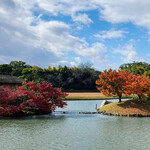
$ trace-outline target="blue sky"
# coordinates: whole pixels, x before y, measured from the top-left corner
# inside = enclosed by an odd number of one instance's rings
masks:
[[[129,63],[135,61],[144,61],[150,63],[150,2],[146,0],[91,0],[32,0],[28,1],[14,0],[2,0],[0,3],[0,64],[8,63],[13,60],[21,60],[27,62],[27,64],[36,65],[42,67],[63,65],[72,66],[77,66],[81,63],[90,62],[96,69],[100,70],[119,67],[122,63]]]

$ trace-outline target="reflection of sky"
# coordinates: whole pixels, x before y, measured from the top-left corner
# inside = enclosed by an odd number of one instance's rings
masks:
[[[61,108],[56,109],[56,111],[68,111],[73,113],[74,112],[94,112],[96,111],[95,107],[96,109],[96,105],[97,103],[97,108],[100,107],[100,106],[103,101],[104,100],[81,100],[77,101],[75,100],[73,101],[66,101],[67,103],[67,107],[66,105],[63,109]],[[108,100],[111,101],[118,101],[116,100]]]

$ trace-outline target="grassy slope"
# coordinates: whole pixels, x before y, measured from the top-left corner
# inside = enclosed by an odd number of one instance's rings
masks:
[[[118,97],[107,97],[102,94],[98,92],[75,92],[77,93],[73,92],[75,93],[68,93],[69,95],[64,99],[69,100],[98,100],[111,99],[115,99]],[[130,98],[130,96],[126,97],[128,96],[123,96],[123,98]]]
[[[135,114],[150,115],[150,101],[146,100],[143,100],[139,102],[138,100],[124,100],[126,101],[122,101],[121,103],[118,102],[114,102],[103,106],[99,108],[99,111],[104,111],[104,109],[107,113],[111,113],[113,112],[118,113],[123,115],[128,114]]]

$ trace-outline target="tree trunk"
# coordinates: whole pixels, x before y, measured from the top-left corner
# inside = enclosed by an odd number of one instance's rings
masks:
[[[137,96],[139,97],[139,100],[137,101],[141,101],[141,96]]]
[[[122,96],[119,96],[119,102],[121,102],[121,100]]]

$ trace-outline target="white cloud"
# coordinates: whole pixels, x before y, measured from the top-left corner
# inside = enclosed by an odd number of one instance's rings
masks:
[[[117,0],[108,0],[106,1],[102,1],[96,2],[103,8],[101,9],[100,10],[100,14],[101,12],[100,18],[112,23],[115,23],[130,22],[136,25],[145,27],[146,28],[150,30],[150,18],[149,20],[150,8],[149,10],[150,1],[144,0],[121,0],[123,1]]]
[[[71,61],[70,64],[72,66],[76,66],[80,64],[82,62],[80,57],[74,57],[74,61]]]
[[[37,39],[32,39],[31,44],[34,44],[35,47],[39,47],[42,49],[44,49],[50,51],[54,53],[58,56],[62,56],[64,51],[73,50],[74,50],[80,47],[81,46],[82,48],[82,44],[86,43],[85,41],[77,37],[71,35],[70,33],[70,29],[69,25],[66,24],[62,22],[58,21],[50,21],[48,22],[40,21],[38,25],[30,27],[31,28],[33,33],[36,38]]]
[[[11,61],[13,60],[16,60],[16,58],[14,59],[14,57],[6,56],[1,55],[0,58],[0,63],[2,64],[6,64]]]
[[[93,45],[85,48],[81,50],[77,51],[78,54],[84,57],[89,59],[89,61],[90,59],[92,63],[95,64],[95,63],[99,65],[97,66],[102,66],[107,65],[109,61],[108,60],[106,56],[107,49],[104,44],[100,43],[94,43]]]
[[[48,13],[52,15],[56,15],[61,14],[73,17],[76,15],[77,19],[72,19],[75,21],[79,21],[77,13],[79,13],[83,11],[86,12],[92,10],[99,10],[100,14],[100,18],[109,22],[114,23],[130,22],[136,25],[145,27],[149,29],[150,31],[150,21],[149,17],[150,11],[149,7],[150,5],[150,1],[146,0],[121,0],[123,1],[117,0],[69,0],[62,0],[64,1],[56,0],[55,1],[49,0],[37,0],[33,1],[37,4],[37,9],[38,9],[43,13]],[[82,23],[87,22],[82,20],[81,20]],[[28,3],[28,1],[25,2]]]
[[[61,21],[47,21],[41,20],[39,16],[38,17],[34,16],[32,10],[36,9],[35,6],[36,2],[42,10],[47,12],[48,6],[54,4],[49,1],[45,1],[45,5],[44,6],[44,1],[34,0],[21,2],[18,0],[11,1],[5,0],[7,1],[0,1],[0,20],[1,18],[0,27],[0,39],[1,49],[4,49],[17,56],[17,58],[23,58],[29,59],[30,54],[35,54],[38,50],[38,56],[40,51],[47,54],[48,51],[51,56],[50,63],[56,59],[60,64],[59,60],[69,51],[73,51],[74,53],[87,58],[93,61],[96,60],[93,58],[97,57],[98,61],[104,63],[104,51],[106,51],[105,46],[100,43],[96,43],[91,46],[84,39],[74,36],[70,34],[71,29],[70,25],[65,23]],[[92,22],[86,14],[78,14],[77,20],[86,24]],[[88,10],[91,8],[89,5],[84,7],[84,5],[80,5],[79,10],[77,6],[71,6],[72,15],[73,14],[82,9]],[[87,2],[83,2],[83,4],[87,4]],[[64,8],[61,4],[60,7]],[[59,10],[58,13],[62,11]],[[83,17],[81,20],[81,15]],[[34,23],[36,25],[31,25]],[[56,8],[59,9],[59,6]],[[53,9],[49,9],[52,11]],[[49,5],[46,5],[48,3]],[[52,15],[58,15],[57,14]]]
[[[49,0],[36,0],[36,3],[39,5],[37,6],[43,10],[47,11],[47,13],[50,13],[56,15],[59,13],[63,14],[64,15],[71,15],[77,13],[75,12],[86,11],[93,9],[96,9],[97,8],[96,4],[89,0],[62,0],[64,1],[56,0],[55,1]]]
[[[74,22],[79,22],[84,24],[87,25],[93,22],[88,16],[87,14],[83,13],[84,14],[79,13],[78,15],[72,15],[72,18]]]
[[[77,62],[79,64],[82,62],[80,57],[76,57],[74,58],[75,62]]]
[[[127,32],[120,30],[109,30],[107,31],[102,31],[95,35],[95,37],[96,37],[102,40],[107,39],[120,38],[124,36],[124,33],[128,33]]]
[[[77,53],[81,55],[82,56],[90,58],[90,57],[94,57],[100,54],[107,52],[107,50],[104,44],[100,43],[94,43],[92,46],[84,48],[83,49],[78,51]]]
[[[73,21],[82,23],[87,25],[91,23],[92,23],[92,21],[88,16],[87,14],[83,13],[76,14],[81,11],[86,11],[91,10],[97,8],[95,4],[87,1],[75,0],[62,0],[64,1],[57,0],[53,1],[47,0],[36,0],[37,6],[38,6],[37,9],[38,9],[42,12],[53,15],[57,16],[57,15],[61,14],[67,16],[71,16]]]
[[[69,64],[69,62],[65,60],[62,60],[58,61],[54,62],[56,63],[51,63],[51,66],[56,67],[60,66],[58,65],[64,66]]]
[[[118,53],[122,55],[121,59],[126,63],[127,63],[135,61],[143,61],[143,58],[139,56],[137,52],[136,51],[136,50],[132,43],[128,44],[124,46],[120,49],[118,49],[114,50],[114,53]]]
[[[10,1],[8,0],[4,0],[6,1],[1,1],[0,4],[3,9],[5,5],[6,10],[13,12],[11,15],[14,14],[14,7],[15,8],[19,9],[18,10],[17,12],[18,16],[26,15],[27,16],[23,19],[24,23],[29,22],[34,18],[32,15],[31,10],[37,11],[37,12],[41,14],[46,14],[44,13],[54,16],[56,16],[60,14],[72,17],[74,21],[79,21],[82,23],[86,24],[91,23],[91,19],[87,16],[86,12],[90,11],[91,10],[99,10],[100,12],[100,18],[112,23],[115,23],[130,22],[136,25],[142,26],[147,28],[150,29],[150,18],[149,20],[150,8],[149,10],[150,1],[146,0],[121,0],[123,1],[117,0],[65,0],[62,1],[58,0],[54,0],[56,1],[48,0],[36,0],[24,1],[14,0]],[[5,10],[1,9],[0,8],[0,13],[6,14]],[[19,20],[21,18],[15,18]],[[81,12],[83,12],[84,11],[83,15]],[[4,16],[7,18],[7,15]],[[82,16],[83,18],[80,17]]]
[[[11,49],[14,53],[21,53],[21,51],[15,46],[19,45],[26,48],[31,50],[36,48],[42,51],[48,51],[51,53],[55,54],[55,57],[59,57],[63,55],[64,55],[64,51],[74,51],[77,49],[81,49],[87,45],[86,41],[77,37],[73,36],[70,34],[70,30],[71,30],[69,25],[63,22],[59,21],[52,21],[46,22],[36,18],[32,14],[31,8],[33,7],[33,0],[30,2],[22,2],[15,0],[14,4],[13,1],[9,1],[5,0],[7,1],[0,1],[0,21],[1,19],[0,26],[0,40],[1,48],[5,48],[5,52]],[[36,22],[36,25],[32,26],[30,25],[34,22]],[[25,48],[23,53],[25,54],[26,49]],[[28,4],[32,4],[30,6],[26,5]],[[24,54],[24,57],[28,57],[26,56]],[[7,8],[10,7],[9,9]]]
[[[70,65],[73,66],[77,66],[76,62],[70,62]]]
[[[102,63],[103,64],[108,64],[107,53],[107,49],[103,44],[99,43],[94,43],[90,46],[85,39],[80,38],[71,34],[71,30],[72,30],[70,25],[61,21],[43,21],[41,18],[42,15],[46,14],[50,16],[54,16],[61,15],[70,16],[74,22],[81,23],[84,25],[89,25],[92,21],[86,12],[93,10],[99,10],[100,14],[100,18],[109,22],[113,23],[130,22],[136,25],[144,27],[150,30],[150,18],[149,20],[150,9],[149,8],[150,2],[146,0],[121,0],[123,1],[115,0],[62,0],[64,1],[56,0],[55,1],[49,0],[32,0],[28,1],[12,0],[1,0],[0,3],[0,53],[2,56],[6,56],[4,50],[9,52],[10,55],[13,54],[13,59],[15,55],[19,58],[27,58],[36,53],[41,54],[40,51],[47,56],[49,53],[49,62],[55,61],[59,61],[65,55],[70,51],[83,57],[87,58],[93,62],[99,64],[100,67]],[[126,46],[122,49],[120,49],[115,53],[119,53],[124,57],[124,61],[128,60],[132,60],[139,57],[134,47],[132,46]],[[110,38],[108,39],[122,37],[125,32],[120,30],[113,31],[112,30],[108,31],[104,31],[96,36],[103,39]],[[33,11],[37,13],[39,16],[34,16]]]

